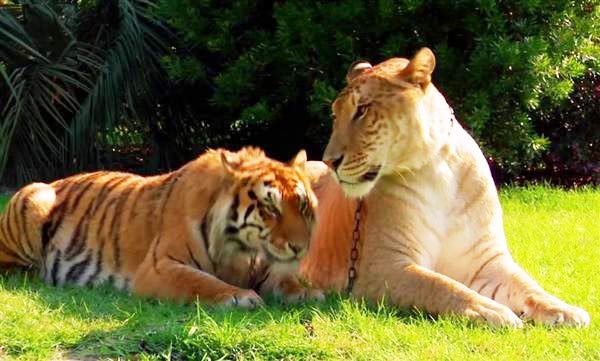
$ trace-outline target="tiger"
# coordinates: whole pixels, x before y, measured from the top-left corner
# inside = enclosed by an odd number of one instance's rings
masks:
[[[307,252],[316,221],[315,214],[317,203],[306,169],[306,153],[302,150],[287,164],[268,158],[260,148],[246,147],[236,152],[221,149],[209,150],[175,171],[160,175],[145,177],[128,173],[104,171],[79,174],[50,183],[31,183],[14,194],[0,218],[0,265],[36,268],[46,283],[57,286],[65,285],[92,286],[108,283],[119,289],[144,297],[250,308],[262,305],[264,294],[272,294],[286,302],[323,298],[323,292],[309,287],[297,277],[298,262]]]
[[[319,201],[317,215],[320,219],[307,256],[301,263],[301,273],[316,287],[341,291],[351,285],[351,295],[376,302],[384,300],[400,308],[415,308],[435,315],[452,314],[496,327],[519,328],[525,321],[547,325],[583,327],[590,325],[590,316],[585,310],[568,304],[547,292],[514,261],[507,246],[498,194],[487,161],[477,143],[459,123],[445,98],[432,83],[436,55],[429,49],[424,47],[411,58],[391,58],[374,66],[367,62],[358,62],[351,67],[346,76],[347,84],[332,104],[333,118],[332,132],[321,162],[309,162],[308,167],[314,178],[313,188]],[[349,257],[354,248],[354,261]]]

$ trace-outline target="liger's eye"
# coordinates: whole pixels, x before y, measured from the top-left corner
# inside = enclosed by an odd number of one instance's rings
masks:
[[[363,104],[365,105],[360,105],[358,106],[353,118],[353,120],[357,120],[363,117],[366,112],[368,108],[368,104]]]

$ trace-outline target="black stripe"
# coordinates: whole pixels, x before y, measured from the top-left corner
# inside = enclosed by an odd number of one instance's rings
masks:
[[[186,263],[181,260],[176,258],[169,254],[167,254],[167,258],[173,261],[181,264],[186,265]]]
[[[247,209],[244,215],[244,222],[246,222],[248,218],[254,210],[255,210],[256,206],[255,204],[251,204]]]
[[[188,243],[186,243],[186,247],[188,251],[189,255],[189,256],[197,269],[202,270],[204,270],[203,269],[200,264],[196,259],[193,254],[191,249],[190,248]]]
[[[252,289],[259,293],[260,289],[264,283],[268,278],[270,275],[270,271],[267,271],[265,275],[262,280],[258,281],[255,285],[250,285]]]
[[[52,285],[56,286],[58,283],[58,279],[57,279],[60,268],[61,256],[62,252],[60,250],[56,250],[52,268],[51,273],[51,279]]]
[[[253,190],[249,190],[248,193],[248,197],[253,200],[257,200],[257,198],[256,194]]]
[[[134,188],[130,187],[131,188],[126,189],[123,193],[119,195],[119,199],[114,212],[110,227],[111,231],[111,236],[113,244],[113,254],[115,266],[115,271],[119,271],[121,267],[120,244],[120,232],[121,224],[123,216],[123,209],[128,199]]]
[[[95,264],[95,271],[93,272],[85,283],[86,286],[92,285],[102,271],[103,252],[104,242],[104,238],[101,238],[97,254],[97,256]]]
[[[477,278],[480,272],[486,267],[493,261],[497,258],[503,256],[504,256],[504,252],[499,252],[490,257],[482,264],[481,265],[472,278],[468,284],[470,287]]]
[[[5,236],[8,232],[8,238],[4,241],[10,241],[15,248],[11,249],[18,255],[17,259],[24,261],[28,263],[35,263],[35,261],[30,257],[25,249],[23,244],[20,238],[16,237],[13,229],[11,226],[11,217],[17,227],[17,234],[19,231],[19,224],[15,218],[17,204],[19,203],[22,192],[21,192],[12,199],[9,207],[5,215],[4,222],[5,228]]]
[[[148,183],[143,183],[139,188],[132,202],[132,203],[129,216],[131,220],[137,216],[137,211],[136,207],[139,200],[143,194],[148,185]]]
[[[495,300],[496,294],[502,284],[503,283],[498,283],[498,284],[495,288],[491,296],[491,299],[494,300]]]
[[[112,190],[129,178],[125,176],[126,177],[116,177],[109,180],[102,186],[98,195],[94,197],[94,200],[89,202],[88,206],[84,214],[80,220],[74,233],[65,254],[67,260],[71,260],[75,258],[85,251],[85,247],[89,236],[90,223],[93,221],[95,213],[98,211]],[[100,229],[103,225],[103,221],[98,226]]]
[[[163,200],[160,208],[161,210],[160,214],[161,216],[161,230],[162,228],[162,222],[165,209],[168,202],[172,193],[173,189],[175,185],[179,179],[182,173],[180,172],[179,172],[171,174],[167,179],[166,182],[168,182],[167,186],[166,194]]]
[[[0,229],[0,231],[2,231],[1,234],[3,237],[1,241],[0,239],[0,252],[2,252],[4,253],[10,257],[14,258],[16,260],[20,260],[21,258],[19,255],[9,248],[8,247],[3,241],[5,236],[4,237],[4,233],[5,232]]]
[[[104,208],[102,215],[98,224],[97,232],[96,237],[97,239],[101,236],[101,232],[105,224],[106,217],[108,212],[108,210],[117,200],[117,198],[112,198],[107,202],[105,207]]]
[[[157,251],[158,245],[160,241],[160,234],[159,234],[156,239],[152,252],[153,267],[157,274],[160,274],[160,272],[157,267],[158,258],[157,257]]]
[[[161,185],[154,192],[150,194],[151,200],[149,201],[154,202],[158,200],[158,199],[162,199],[164,194],[166,193],[166,197],[162,201],[160,207],[155,207],[152,204],[152,211],[148,212],[146,215],[145,223],[147,232],[152,233],[156,229],[156,225],[154,219],[154,214],[156,210],[159,210],[158,218],[160,219],[158,226],[158,231],[162,230],[164,217],[162,217],[167,202],[170,196],[173,187],[176,181],[181,174],[181,172],[172,172],[163,179]]]
[[[94,177],[99,174],[105,174],[102,172],[97,172],[95,173],[89,173],[77,175],[61,180],[50,185],[54,187],[57,197],[62,193],[66,191],[67,194],[65,198],[69,196],[72,188],[78,189],[80,185],[84,183],[88,178]]]
[[[52,226],[52,222],[51,221],[47,221],[42,225],[41,234],[42,251],[41,258],[42,256],[42,261],[45,260],[46,255],[46,251],[51,239],[50,230]]]
[[[76,195],[70,207],[69,212],[70,213],[76,210],[77,209],[80,202],[84,195],[94,184],[93,182],[89,182],[84,185],[82,190]],[[79,189],[79,187],[76,188]]]
[[[46,243],[43,243],[42,246],[43,246],[42,251],[43,258],[45,257],[49,243],[54,237],[58,229],[62,224],[64,217],[66,209],[66,201],[62,201],[57,207],[53,207],[49,215],[48,220],[49,225],[47,231]]]
[[[20,213],[21,223],[20,221],[21,227],[21,232],[24,238],[24,243],[28,246],[30,251],[29,253],[31,258],[35,261],[35,254],[34,247],[28,234],[27,219],[26,220],[27,215],[26,213],[28,208],[29,200],[28,196],[23,199]]]
[[[259,232],[259,237],[262,239],[267,239],[268,235],[269,237],[271,233],[271,230],[269,228],[265,228],[262,232]]]
[[[101,208],[104,202],[112,191],[114,189],[127,180],[130,177],[115,177],[105,182],[106,183],[102,187],[98,193],[94,198],[94,207],[91,213],[92,218],[97,211]]]
[[[72,266],[67,273],[65,280],[77,283],[82,274],[87,270],[90,264],[92,255],[92,250],[88,250],[86,258]]]
[[[234,226],[229,225],[229,226],[226,227],[224,231],[227,234],[237,234],[239,230]]]
[[[81,217],[72,235],[71,234],[71,239],[65,251],[65,260],[70,261],[82,253],[86,244],[89,225],[91,221],[90,213],[92,209],[95,202],[91,201],[88,205],[85,211]]]
[[[245,244],[241,239],[237,238],[229,238],[228,241],[232,243],[236,243],[239,247],[242,252],[248,252],[253,249],[252,248]]]
[[[244,228],[255,228],[259,230],[259,232],[263,230],[264,228],[263,226],[253,223],[244,223],[239,227],[240,231]]]
[[[492,280],[489,280],[483,284],[477,292],[480,293],[481,293],[481,292],[484,288],[488,286],[491,281]]]
[[[230,208],[231,210],[231,219],[236,222],[238,221],[239,214],[238,213],[238,209],[240,201],[238,192],[236,194]]]
[[[204,217],[203,217],[200,228],[201,230],[202,238],[205,250],[207,257],[211,263],[212,269],[215,271],[216,267],[215,263],[211,257],[209,250],[210,242],[208,232],[210,225],[209,223],[208,210]]]
[[[14,209],[18,201],[17,199],[22,193],[18,193],[11,201],[7,210],[5,214],[5,230],[8,234],[8,240],[16,247],[15,251],[21,255],[22,250],[19,239],[15,237],[13,230],[11,226],[11,220],[13,220],[15,212]]]
[[[205,215],[202,220],[200,227],[204,245],[207,253],[208,255],[209,249],[209,237],[208,232],[209,224],[208,217],[209,216]]]
[[[58,198],[62,192],[63,192],[72,185],[73,185],[73,183],[68,181],[68,179],[62,179],[51,183],[51,186],[54,190],[57,197]]]

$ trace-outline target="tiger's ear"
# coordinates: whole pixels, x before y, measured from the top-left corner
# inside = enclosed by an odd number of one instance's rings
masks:
[[[220,153],[221,163],[227,174],[232,175],[234,175],[237,171],[239,167],[238,163],[231,159],[231,154],[225,151],[221,151]]]
[[[434,54],[430,49],[425,47],[419,50],[404,69],[400,72],[400,76],[405,80],[419,86],[424,89],[431,83],[431,76],[434,70],[436,62]]]
[[[362,73],[367,69],[369,69],[373,67],[369,62],[363,60],[359,60],[351,64],[349,68],[347,73],[346,78],[347,83],[349,83],[355,78]]]
[[[307,159],[307,155],[305,150],[300,150],[294,157],[293,159],[288,162],[288,166],[295,167],[304,169],[306,165]]]

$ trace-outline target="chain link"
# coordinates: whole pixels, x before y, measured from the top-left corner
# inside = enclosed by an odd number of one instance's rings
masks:
[[[357,276],[357,271],[356,267],[359,256],[359,252],[358,249],[360,241],[360,228],[361,212],[363,204],[363,200],[359,200],[357,206],[355,213],[355,224],[352,235],[352,248],[350,254],[350,266],[348,272],[348,279],[347,292],[351,293],[355,280]]]

